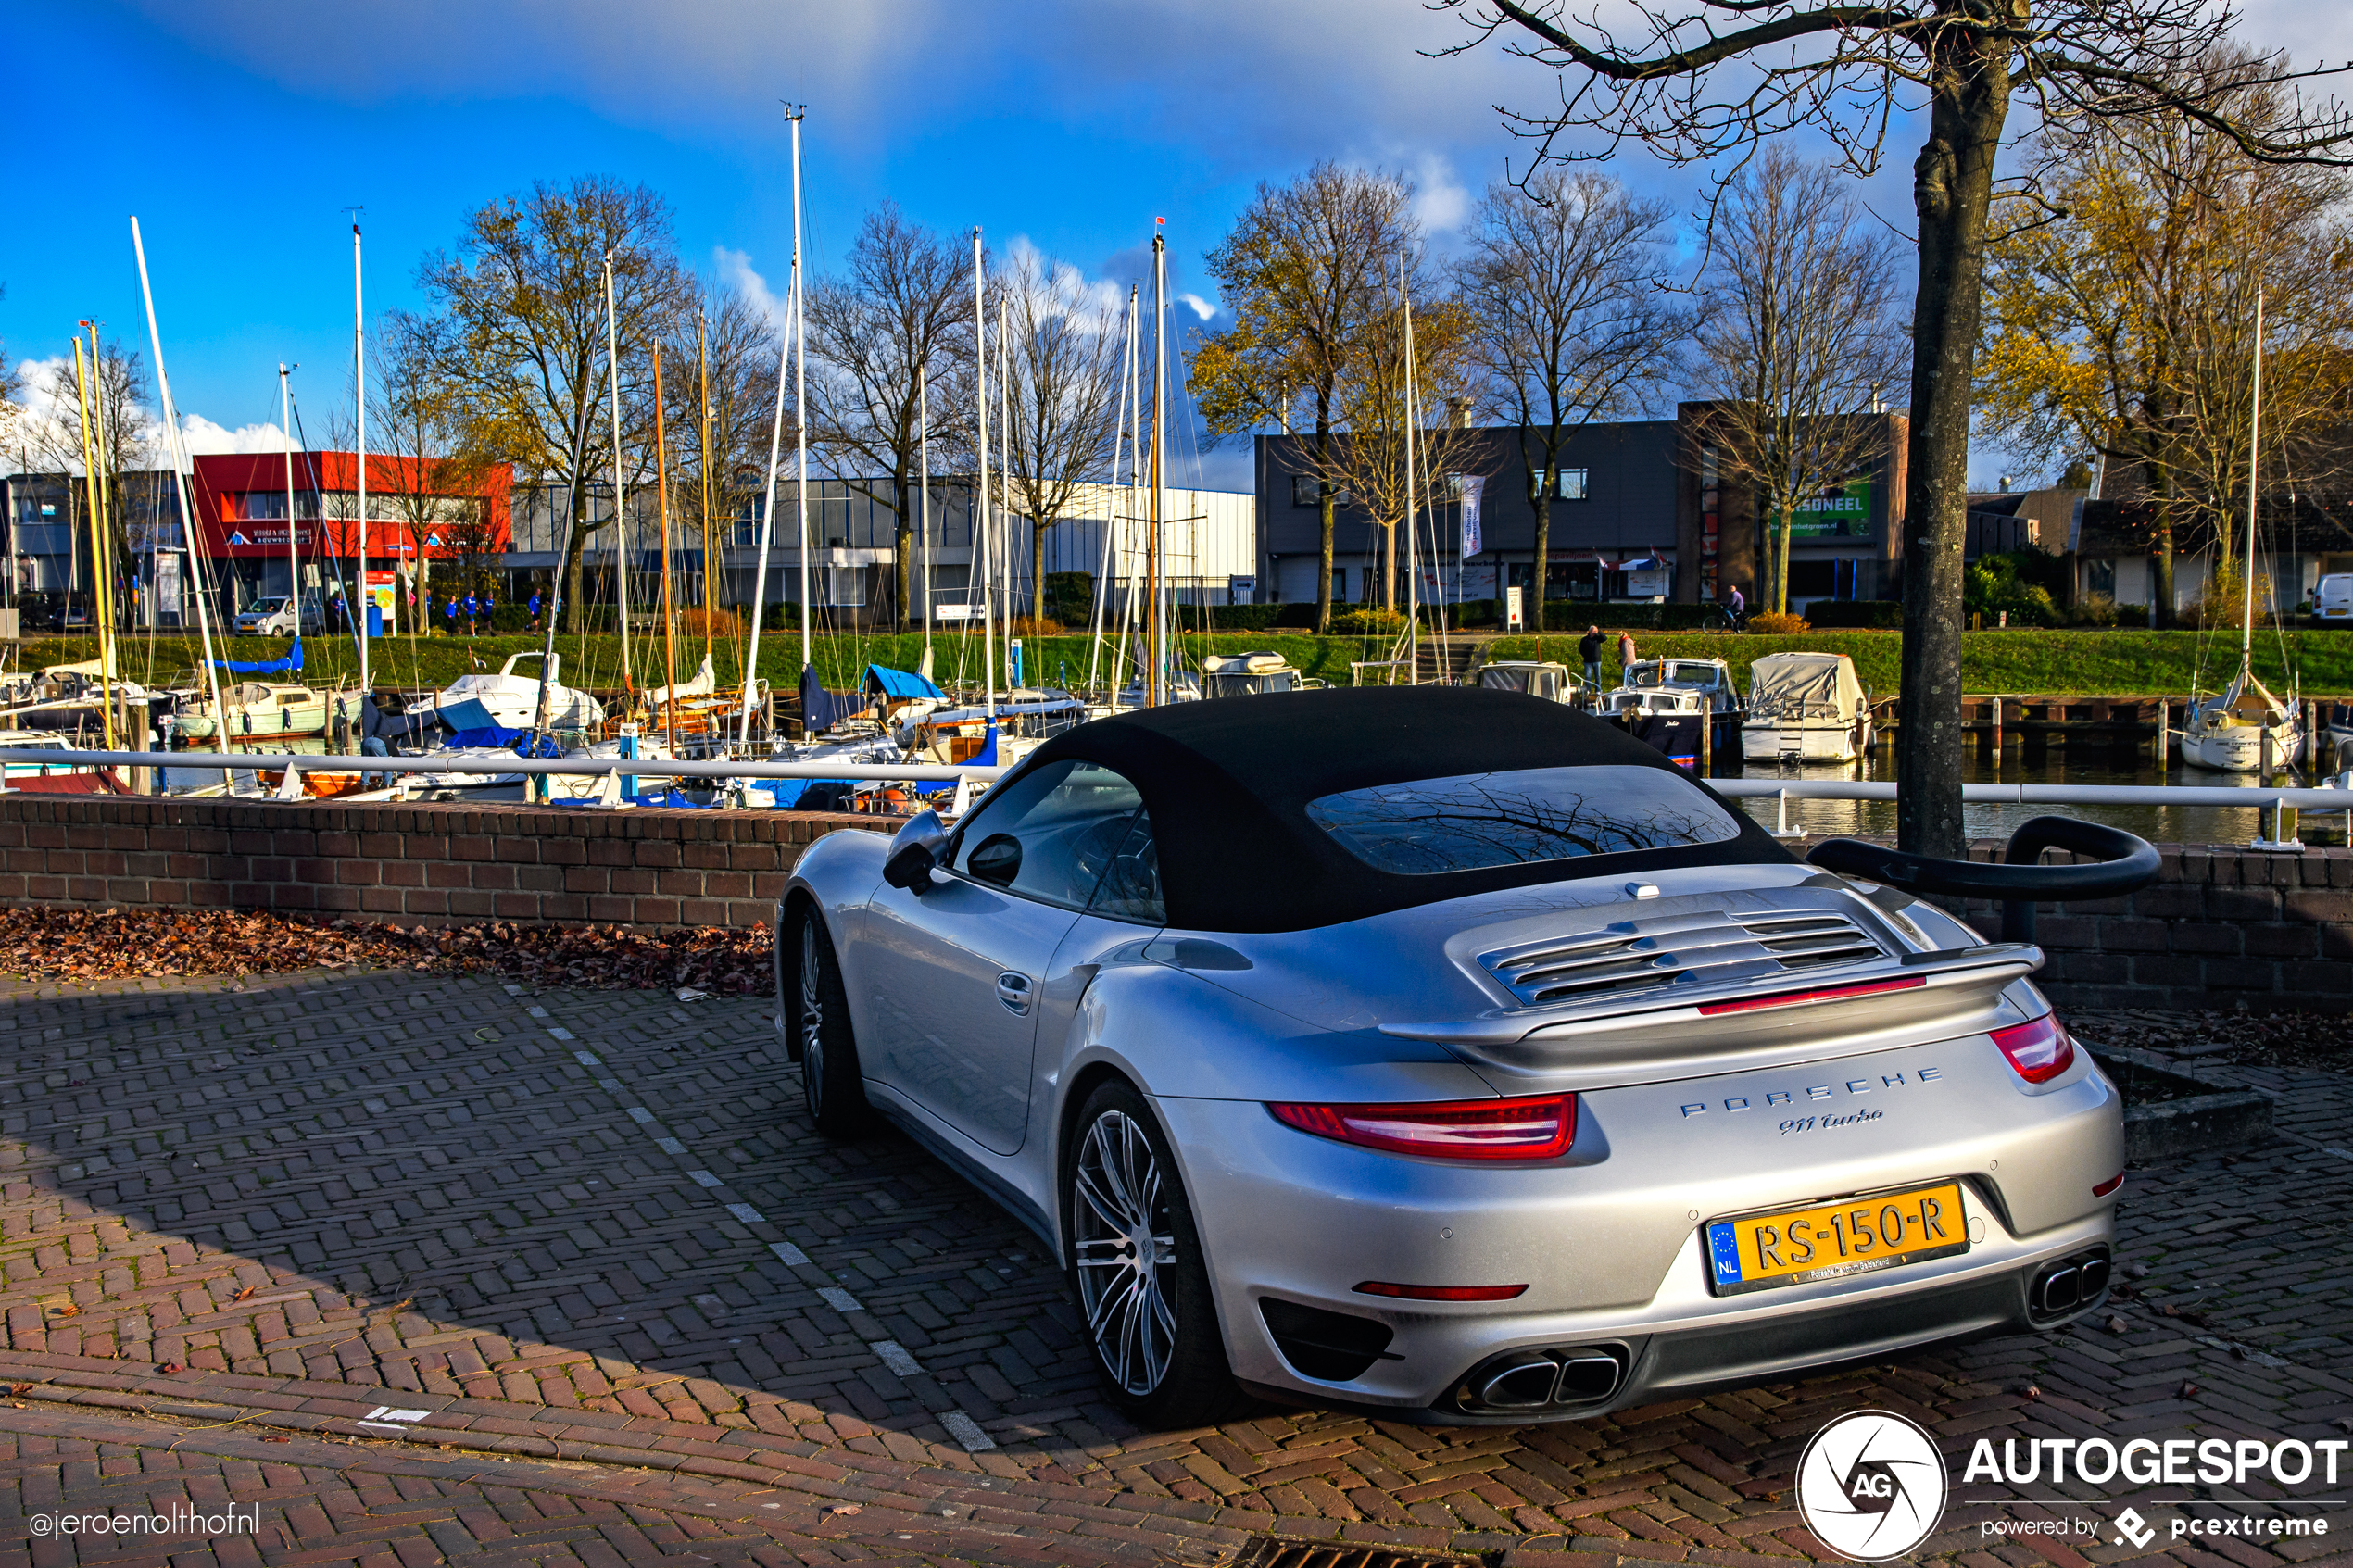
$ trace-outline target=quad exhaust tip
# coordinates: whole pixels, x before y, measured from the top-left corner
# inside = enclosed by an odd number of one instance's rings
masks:
[[[2032,1278],[2028,1293],[2029,1314],[2039,1322],[2056,1320],[2095,1305],[2107,1293],[2110,1277],[2110,1258],[2108,1247],[2100,1246],[2043,1267]]]
[[[1490,1359],[1473,1371],[1456,1389],[1456,1403],[1466,1411],[1491,1412],[1529,1412],[1592,1406],[1606,1400],[1617,1392],[1625,1379],[1628,1358],[1623,1347],[1604,1346],[1514,1351]]]

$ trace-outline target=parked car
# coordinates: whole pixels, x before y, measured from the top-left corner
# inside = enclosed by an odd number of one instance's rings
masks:
[[[2353,573],[2334,573],[2321,576],[2316,585],[2310,610],[2310,621],[2317,626],[2353,627]]]
[[[1982,1332],[2062,1326],[2104,1298],[2124,1154],[2120,1097],[2030,982],[2040,950],[1985,939],[1925,901],[1800,863],[1745,815],[1639,741],[1560,704],[1503,690],[1353,688],[1163,707],[1083,724],[1045,743],[952,827],[925,812],[896,834],[831,834],[802,855],[776,911],[777,1020],[819,1133],[849,1137],[878,1112],[1034,1230],[1062,1264],[1111,1397],[1142,1424],[1182,1427],[1222,1418],[1251,1392],[1449,1424],[1568,1419]]]
[[[291,637],[296,633],[296,612],[292,599],[286,596],[256,599],[234,618],[233,624],[235,633],[245,635],[271,635]],[[305,598],[300,608],[299,632],[306,635],[317,635],[323,630],[323,613],[317,598]]]

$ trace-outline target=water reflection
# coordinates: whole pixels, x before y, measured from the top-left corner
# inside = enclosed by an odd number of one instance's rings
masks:
[[[2020,823],[2039,815],[2068,815],[2122,828],[2154,843],[2246,844],[2270,826],[2257,809],[2125,805],[2054,805],[1972,802],[1964,807],[1965,833],[1972,839],[2006,839]],[[2012,748],[1998,762],[1971,747],[1964,763],[1963,779],[1969,783],[2258,788],[2252,775],[2221,773],[2174,765],[2160,772],[2149,756],[2089,747],[2053,747],[2032,755]],[[1792,800],[1787,803],[1789,825],[1813,834],[1894,834],[1897,809],[1894,801]],[[1894,781],[1894,752],[1882,746],[1859,767],[1825,762],[1782,767],[1754,763],[1743,771],[1718,763],[1718,775],[1754,780],[1794,779]],[[2305,811],[2296,834],[2308,845],[2347,843],[2346,815]],[[1777,801],[1769,797],[1736,802],[1769,829],[1777,822]],[[2273,783],[2301,786],[2311,781],[2284,773]]]

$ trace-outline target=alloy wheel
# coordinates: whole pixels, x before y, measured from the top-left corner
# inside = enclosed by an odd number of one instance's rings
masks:
[[[812,1116],[823,1116],[824,1016],[823,981],[820,967],[826,956],[818,921],[805,915],[801,922],[799,974],[799,1014],[805,1099]]]
[[[1097,1353],[1109,1376],[1128,1395],[1151,1393],[1166,1375],[1176,1347],[1176,1319],[1175,1290],[1177,1252],[1166,1184],[1145,1128],[1122,1111],[1106,1110],[1089,1125],[1076,1161],[1073,1226],[1078,1289]]]

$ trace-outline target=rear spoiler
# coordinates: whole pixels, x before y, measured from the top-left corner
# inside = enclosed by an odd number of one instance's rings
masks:
[[[2042,966],[2043,953],[2031,944],[1994,944],[1910,955],[1900,960],[1823,972],[1784,973],[1717,985],[1667,987],[1596,1015],[1591,1003],[1573,1009],[1497,1010],[1459,1021],[1382,1022],[1381,1034],[1438,1043],[1468,1059],[1512,1073],[1542,1074],[1551,1087],[1576,1089],[1752,1070],[1917,1042],[1924,1026],[1941,1026],[1937,1037],[1949,1038],[1999,1026],[2004,991]]]

